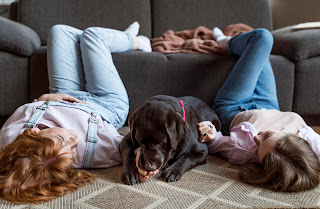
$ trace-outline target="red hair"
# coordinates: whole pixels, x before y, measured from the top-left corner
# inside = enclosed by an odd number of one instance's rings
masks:
[[[80,171],[74,170],[73,163],[75,160],[63,154],[58,153],[63,146],[55,146],[54,142],[49,138],[43,137],[33,133],[29,130],[26,130],[16,138],[16,140],[2,149],[0,153],[0,196],[9,201],[16,203],[40,203],[45,201],[49,201],[58,197],[75,191],[80,187],[88,183],[91,183],[96,177],[92,174],[85,171]]]

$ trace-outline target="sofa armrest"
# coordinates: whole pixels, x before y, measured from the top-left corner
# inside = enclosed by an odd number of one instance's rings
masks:
[[[282,55],[296,62],[312,57],[320,55],[320,29],[313,29],[299,30],[293,31],[292,29],[293,25],[276,30],[272,31],[274,39],[274,45],[272,50],[272,54]]]
[[[0,50],[3,51],[9,52],[18,55],[26,57],[31,56],[34,50],[40,47],[41,45],[40,39],[36,32],[30,28],[24,25],[14,21],[1,17],[0,18]]]

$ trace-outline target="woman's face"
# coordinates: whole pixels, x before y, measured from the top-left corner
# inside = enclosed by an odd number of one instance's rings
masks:
[[[276,145],[280,138],[282,138],[286,133],[279,131],[266,131],[264,132],[260,132],[254,137],[254,141],[255,141],[257,145],[257,149],[256,153],[257,157],[260,162],[260,164],[266,155],[268,153],[273,151]]]
[[[56,127],[52,128],[49,128],[41,130],[38,128],[34,128],[31,130],[33,133],[37,133],[38,135],[52,139],[57,148],[61,143],[63,147],[59,153],[61,154],[66,153],[71,157],[75,159],[77,155],[76,148],[79,143],[78,137],[76,133],[72,130]]]

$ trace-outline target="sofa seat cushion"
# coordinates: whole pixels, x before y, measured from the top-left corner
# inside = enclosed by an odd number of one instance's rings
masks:
[[[311,57],[320,56],[320,29],[310,29],[293,31],[292,28],[294,26],[289,26],[284,28],[279,29],[272,32],[274,39],[274,44],[272,54],[282,55],[287,57],[295,62],[298,62]]]
[[[232,69],[237,60],[235,56],[212,54],[169,54],[165,55],[155,52],[150,53],[138,51],[131,51],[129,52],[112,54],[115,65],[128,93],[130,104],[129,115],[141,105],[150,97],[155,95],[162,94],[174,96],[195,96],[205,101],[208,105],[213,106],[214,99],[220,88]],[[272,55],[270,58],[276,78],[280,108],[285,111],[291,110],[293,97],[294,73],[294,64],[288,59],[282,56]],[[36,98],[42,94],[49,91],[48,86],[46,54],[46,47],[42,47],[34,53],[30,61],[30,99]]]
[[[28,65],[29,61],[27,57],[22,57],[8,52],[0,51],[0,84],[1,93],[0,94],[0,116],[9,116],[20,106],[28,102]]]

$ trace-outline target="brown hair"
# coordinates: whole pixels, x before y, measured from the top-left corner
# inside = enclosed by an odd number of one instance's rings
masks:
[[[246,183],[263,186],[266,188],[278,191],[289,192],[295,192],[307,190],[314,188],[319,185],[319,180],[320,164],[317,156],[308,143],[303,139],[292,134],[288,134],[279,140],[274,150],[266,155],[261,165],[248,164],[243,167],[240,173],[240,180]]]
[[[93,181],[95,177],[93,174],[83,171],[74,170],[73,165],[74,159],[58,153],[63,146],[55,146],[54,141],[48,138],[32,133],[30,129],[25,131],[16,138],[15,141],[3,148],[0,153],[0,196],[9,201],[16,203],[39,203],[51,200],[77,190],[77,188]]]

